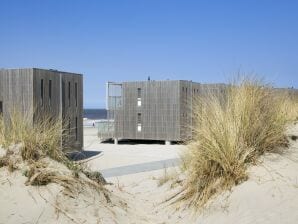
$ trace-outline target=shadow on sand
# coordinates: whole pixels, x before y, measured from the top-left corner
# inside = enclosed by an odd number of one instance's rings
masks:
[[[124,140],[119,140],[118,143],[120,145],[135,145],[142,144],[155,145],[153,144],[158,145],[165,145],[165,141],[155,140],[136,140],[122,139]],[[107,139],[109,140],[105,140],[100,143],[104,144],[114,144],[114,140],[112,139]],[[170,142],[173,144],[181,144],[183,143],[177,142]]]
[[[67,156],[70,160],[74,161],[78,161],[88,159],[92,157],[94,157],[99,155],[103,152],[101,151],[93,151],[88,150],[84,151],[79,151],[68,153]]]

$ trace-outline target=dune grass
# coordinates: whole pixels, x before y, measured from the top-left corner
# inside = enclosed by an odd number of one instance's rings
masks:
[[[176,179],[178,179],[179,173],[175,168],[170,168],[164,167],[163,172],[163,174],[159,177],[157,179],[157,186],[159,187],[170,181],[172,181]]]
[[[4,121],[3,117],[0,117],[0,146],[6,150],[6,154],[0,158],[0,168],[5,166],[11,172],[19,168],[23,170],[23,174],[28,178],[26,184],[33,185],[45,185],[49,183],[56,183],[63,186],[70,191],[74,192],[79,188],[88,185],[97,188],[101,191],[106,192],[101,185],[106,184],[105,180],[99,172],[93,172],[81,164],[72,161],[68,159],[64,152],[71,143],[68,143],[67,136],[63,136],[65,132],[61,120],[54,119],[50,117],[45,117],[32,123],[32,116],[21,114],[16,112],[11,114],[11,116]],[[63,140],[63,151],[62,148],[62,138]]]
[[[55,160],[60,161],[64,159],[64,155],[61,149],[62,127],[62,122],[58,120],[52,119],[49,117],[45,117],[35,122],[34,126],[29,114],[21,114],[17,112],[13,112],[7,119],[5,123],[3,118],[0,118],[0,143],[4,148],[8,148],[10,145],[19,144],[23,145],[21,153],[23,160],[37,160],[42,157],[47,156]]]
[[[297,122],[298,120],[298,96],[295,97],[287,95],[282,97],[283,101],[283,103],[282,107],[286,116],[287,121],[292,121]]]
[[[223,102],[214,94],[210,91],[207,97],[198,100],[196,108],[194,134],[193,140],[189,142],[187,151],[182,156],[186,173],[186,179],[183,190],[178,199],[186,202],[191,206],[197,209],[204,207],[209,199],[218,194],[246,180],[248,176],[246,171],[248,166],[257,162],[259,156],[267,152],[272,152],[288,144],[285,134],[286,126],[289,116],[285,107],[285,99],[277,95],[271,87],[264,85],[259,81],[248,79],[244,79],[243,81],[229,86]]]

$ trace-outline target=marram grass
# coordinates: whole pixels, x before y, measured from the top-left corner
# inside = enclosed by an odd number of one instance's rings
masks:
[[[73,190],[77,186],[73,183],[82,184],[90,184],[102,190],[101,184],[106,184],[105,180],[99,172],[92,172],[87,167],[69,160],[62,150],[62,140],[63,138],[63,149],[67,149],[71,142],[67,143],[68,139],[67,136],[63,136],[65,132],[62,126],[62,121],[45,116],[32,124],[32,120],[30,115],[22,114],[14,112],[4,121],[3,117],[0,117],[0,147],[6,149],[6,155],[1,157],[0,158],[0,167],[7,167],[12,172],[18,168],[21,163],[25,163],[28,168],[25,173],[28,178],[27,184],[36,185],[43,185],[54,182]],[[65,174],[60,174],[64,169],[60,170],[49,166],[52,162],[47,162],[48,158],[56,161],[58,165],[66,166]],[[20,148],[16,151],[11,149],[11,147]],[[81,175],[85,175],[85,179],[80,178]],[[72,174],[73,175],[68,175],[67,169]]]
[[[272,152],[288,144],[285,135],[286,125],[290,116],[285,108],[285,98],[277,95],[272,88],[254,80],[246,79],[239,83],[229,86],[223,101],[217,96],[210,92],[207,97],[198,100],[196,108],[194,134],[193,140],[189,142],[187,151],[182,156],[186,175],[186,179],[183,190],[178,200],[186,201],[189,205],[197,209],[202,208],[210,198],[246,180],[248,176],[246,171],[248,166],[256,163],[259,156],[266,152]]]

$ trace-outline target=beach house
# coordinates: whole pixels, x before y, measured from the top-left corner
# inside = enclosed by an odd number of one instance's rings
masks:
[[[168,145],[173,141],[183,141],[191,138],[192,134],[193,117],[196,97],[206,94],[209,91],[215,91],[220,95],[225,89],[225,84],[202,84],[190,81],[176,80],[155,81],[149,80],[147,81],[123,82],[122,83],[108,82],[106,85],[106,96],[107,122],[103,122],[99,123],[99,138],[103,140],[111,138],[117,143],[118,139],[160,140],[165,141]]]
[[[81,74],[78,74],[54,70],[50,70],[34,68],[27,68],[25,69],[0,69],[0,114],[3,116],[4,120],[8,119],[12,112],[17,112],[24,115],[29,116],[29,119],[32,120],[32,125],[44,117],[54,118],[62,122],[62,127],[68,129],[64,131],[62,143],[67,141],[68,145],[67,149],[74,150],[81,150],[83,146],[83,89],[83,79]]]

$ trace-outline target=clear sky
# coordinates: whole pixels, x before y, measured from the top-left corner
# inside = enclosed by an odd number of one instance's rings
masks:
[[[49,68],[80,73],[84,74],[84,108],[103,108],[105,104],[105,82],[112,81],[146,80],[148,76],[155,80],[176,79],[191,80],[204,83],[213,82],[226,82],[239,70],[246,73],[257,73],[276,86],[283,87],[298,87],[298,1],[274,0],[261,0],[233,1],[223,0],[219,1],[157,0],[108,0],[104,1],[80,0],[0,0],[0,68],[36,67]]]

